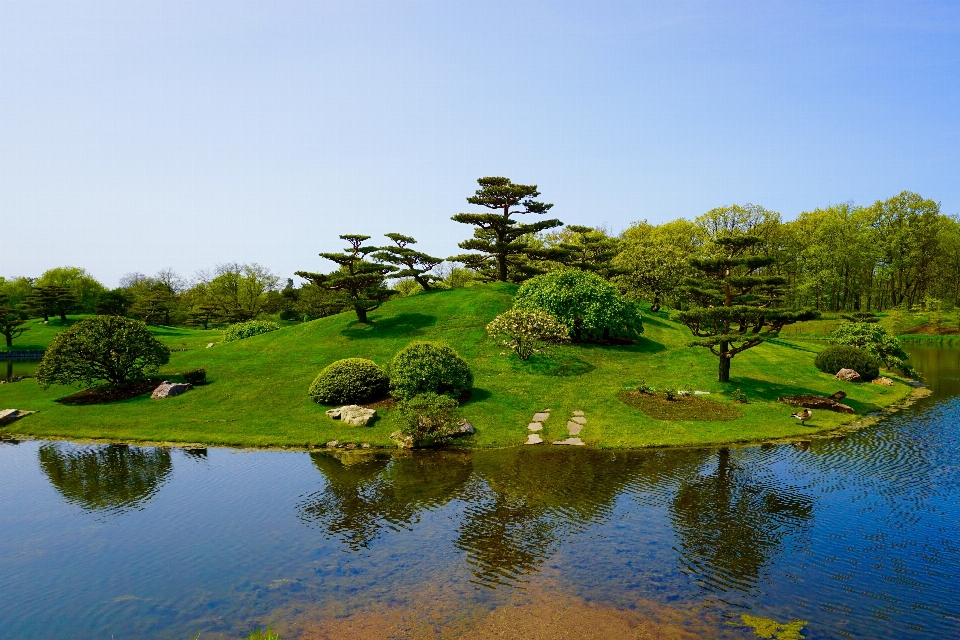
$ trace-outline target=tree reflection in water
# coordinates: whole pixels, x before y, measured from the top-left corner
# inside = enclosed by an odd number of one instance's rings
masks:
[[[52,484],[66,501],[91,511],[120,512],[138,508],[152,497],[170,474],[172,467],[170,453],[166,449],[132,447],[125,445],[111,445],[84,447],[62,443],[48,443],[40,447],[38,454],[40,466]]]
[[[681,483],[671,507],[672,520],[682,547],[681,564],[698,577],[701,585],[713,591],[739,590],[748,592],[756,585],[764,568],[781,549],[784,539],[800,531],[812,519],[813,501],[795,488],[781,484],[777,478],[740,467],[731,461],[728,448],[717,451],[716,468],[711,474]]]
[[[301,520],[310,526],[318,526],[353,549],[365,548],[380,535],[384,527],[409,527],[417,521],[420,511],[435,509],[454,499],[463,488],[471,475],[470,455],[465,453],[410,452],[392,455],[341,452],[310,454],[313,463],[328,481],[324,490],[310,496],[297,507]]]

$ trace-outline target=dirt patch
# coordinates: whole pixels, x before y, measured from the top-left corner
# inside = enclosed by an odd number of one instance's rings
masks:
[[[778,401],[784,403],[795,406],[812,409],[826,410],[851,414],[856,414],[855,410],[849,406],[832,399],[813,395],[806,394],[802,395],[792,396],[778,398]]]
[[[104,385],[89,388],[59,399],[54,400],[58,403],[66,405],[89,405],[110,403],[129,399],[152,392],[157,386],[163,382],[165,378],[149,378],[143,381],[120,386]]]
[[[938,329],[934,323],[929,322],[904,331],[903,334],[932,335],[955,335],[960,333],[960,329],[945,324],[941,325]]]
[[[743,417],[743,413],[738,407],[713,401],[697,396],[680,396],[672,400],[668,400],[662,396],[635,390],[622,390],[616,395],[624,404],[640,411],[649,417],[659,420],[668,421],[733,421]]]
[[[392,409],[396,407],[397,403],[396,399],[390,396],[387,396],[378,400],[358,405],[362,407],[373,409]]]

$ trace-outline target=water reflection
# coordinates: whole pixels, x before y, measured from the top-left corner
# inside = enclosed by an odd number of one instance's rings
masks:
[[[310,496],[297,506],[301,520],[311,526],[317,526],[355,550],[365,548],[380,535],[384,528],[408,528],[417,521],[419,512],[440,507],[451,500],[462,490],[471,474],[470,454],[418,452],[395,455],[346,453],[311,453],[311,460],[328,482],[322,491]]]
[[[784,538],[797,533],[810,522],[813,514],[813,500],[796,488],[785,485],[774,476],[759,477],[750,466],[733,463],[728,448],[716,452],[716,465],[712,472],[681,483],[671,506],[671,517],[682,548],[680,561],[685,568],[697,575],[702,586],[717,591],[732,589],[748,591],[756,585],[764,568],[781,549]]]
[[[123,445],[111,445],[83,447],[65,443],[48,443],[41,446],[38,453],[40,466],[52,484],[66,501],[92,511],[121,512],[139,508],[153,496],[172,471],[170,452],[161,448],[142,448]]]

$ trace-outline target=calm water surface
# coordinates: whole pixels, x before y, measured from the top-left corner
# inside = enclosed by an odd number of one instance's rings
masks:
[[[720,637],[752,638],[752,631],[729,625],[743,614],[808,622],[806,638],[960,638],[960,542],[956,537],[960,520],[960,350],[914,348],[910,355],[934,391],[931,397],[865,431],[846,438],[776,446],[624,453],[547,447],[478,452],[377,455],[168,449],[4,441],[0,446],[0,618],[8,638],[194,638],[238,637],[260,623],[295,630],[297,617],[347,616],[372,606],[414,609],[427,593],[455,603],[460,611],[494,609],[519,593],[561,593],[595,605],[641,612],[673,611]]]

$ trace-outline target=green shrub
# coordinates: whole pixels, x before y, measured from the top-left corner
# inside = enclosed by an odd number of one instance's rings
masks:
[[[457,401],[447,396],[427,392],[402,401],[397,406],[398,412],[402,426],[401,431],[404,436],[408,436],[412,438],[414,446],[418,447],[427,444],[443,444],[449,441],[460,420]]]
[[[389,388],[389,380],[382,368],[372,361],[360,358],[349,358],[336,361],[322,370],[310,387],[309,394],[316,402],[327,404],[349,404],[366,402],[385,396]]]
[[[838,345],[852,346],[863,350],[886,367],[899,369],[904,375],[914,375],[913,369],[907,362],[908,356],[903,350],[898,339],[888,334],[884,328],[876,324],[864,323],[847,323],[839,326],[831,336],[833,344]]]
[[[396,354],[390,367],[390,385],[393,395],[402,399],[408,399],[423,393],[432,393],[449,396],[456,399],[472,388],[473,376],[466,361],[450,346],[440,342],[415,341],[409,344]]]
[[[196,369],[190,370],[183,373],[182,376],[186,382],[196,386],[206,384],[206,368],[198,368]]]
[[[814,363],[817,368],[824,372],[832,375],[845,368],[854,370],[865,380],[873,380],[879,376],[879,364],[875,358],[865,351],[852,346],[842,345],[834,345],[825,349],[817,355]]]
[[[487,332],[492,337],[500,339],[503,345],[511,348],[521,360],[526,360],[535,353],[545,351],[548,345],[569,341],[569,328],[547,312],[538,310],[532,311],[514,308],[500,315],[487,325]]]
[[[228,327],[224,334],[224,342],[240,340],[277,330],[281,328],[279,324],[268,321],[259,321],[256,320],[234,324]]]
[[[671,401],[675,400],[678,396],[678,391],[674,388],[668,387],[663,390],[664,396],[666,400]]]
[[[748,403],[748,398],[745,392],[738,388],[730,392],[730,397],[734,402],[744,404]]]

